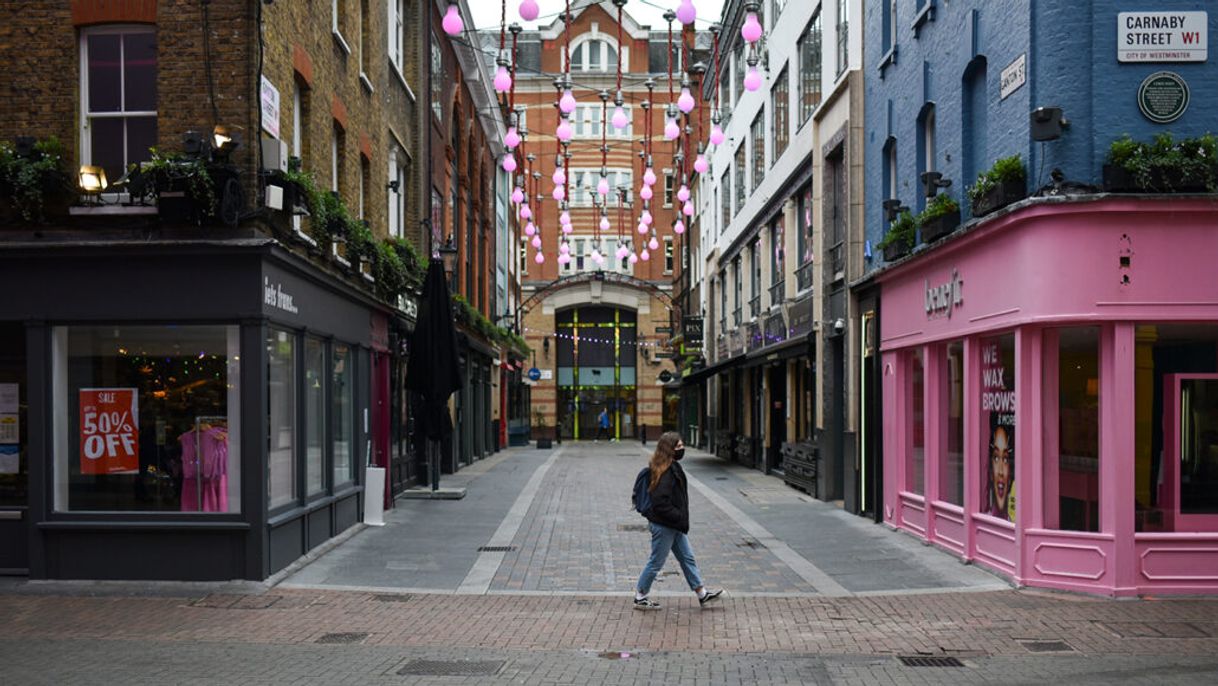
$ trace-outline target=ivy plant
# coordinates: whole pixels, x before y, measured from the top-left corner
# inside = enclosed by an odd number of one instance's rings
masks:
[[[0,190],[23,220],[27,222],[40,222],[44,220],[44,211],[47,200],[57,195],[66,195],[69,189],[68,176],[64,170],[64,148],[56,137],[35,141],[32,152],[22,156],[10,142],[0,142]]]

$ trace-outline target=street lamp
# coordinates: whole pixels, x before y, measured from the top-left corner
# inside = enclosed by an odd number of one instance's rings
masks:
[[[443,262],[444,270],[451,290],[455,271],[458,252],[457,248],[454,243],[453,237],[450,233],[445,243],[437,249]]]

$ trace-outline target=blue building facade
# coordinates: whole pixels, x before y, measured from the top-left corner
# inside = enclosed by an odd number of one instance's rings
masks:
[[[1208,12],[1208,41],[1218,34],[1218,13],[1212,3],[1193,0],[1116,1],[956,0],[912,0],[897,2],[868,3],[865,13],[866,149],[866,238],[874,247],[888,230],[881,202],[894,197],[917,214],[926,204],[919,176],[931,166],[953,184],[942,191],[961,201],[963,218],[969,218],[964,190],[998,158],[1019,154],[1026,163],[1029,194],[1051,181],[1051,172],[1058,168],[1066,180],[1099,186],[1110,143],[1125,134],[1142,141],[1167,130],[1180,139],[1218,131],[1218,109],[1209,106],[1218,90],[1218,54],[1203,62],[1119,62],[1117,49],[1127,33],[1157,34],[1151,27],[1141,31],[1117,26],[1120,12]],[[1153,123],[1139,111],[1138,90],[1145,77],[1165,69],[1180,75],[1188,85],[1192,101],[1180,118],[1168,124]],[[1042,143],[1030,138],[1029,116],[1033,108],[1059,106],[1068,124],[1059,139]],[[1012,91],[1003,94],[1002,72],[1010,67]],[[867,270],[884,266],[883,258],[874,250]],[[1021,59],[1024,67],[1022,85],[1017,71]],[[932,132],[927,133],[927,118],[933,118]]]

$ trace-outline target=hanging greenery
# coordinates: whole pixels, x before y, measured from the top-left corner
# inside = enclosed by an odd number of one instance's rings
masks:
[[[64,155],[63,146],[57,138],[51,137],[34,143],[32,151],[27,155],[20,155],[13,144],[7,141],[0,142],[0,195],[25,222],[40,222],[44,220],[44,211],[47,201],[57,196],[66,196],[69,190],[68,177],[63,168]]]

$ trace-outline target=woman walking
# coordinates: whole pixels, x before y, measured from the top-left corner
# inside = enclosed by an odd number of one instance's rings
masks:
[[[658,610],[662,606],[648,597],[651,586],[666,561],[670,551],[676,556],[689,587],[697,594],[700,605],[704,606],[720,597],[722,590],[707,590],[703,584],[687,534],[689,529],[688,485],[686,476],[679,462],[684,457],[684,443],[677,432],[667,432],[660,437],[650,461],[649,490],[651,506],[646,513],[651,534],[651,554],[637,584],[634,605],[636,610]]]

